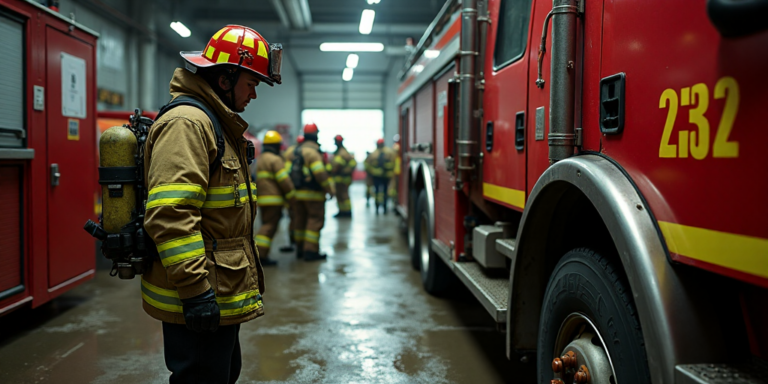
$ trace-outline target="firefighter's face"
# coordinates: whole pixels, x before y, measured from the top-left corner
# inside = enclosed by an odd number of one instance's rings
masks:
[[[235,100],[232,100],[233,111],[240,113],[243,112],[250,101],[257,98],[257,94],[255,88],[260,84],[260,80],[254,75],[244,70],[239,76],[234,91],[234,96]],[[229,83],[223,76],[220,80],[222,88],[229,91]]]
[[[239,113],[244,111],[250,101],[257,98],[256,87],[260,84],[260,80],[254,75],[246,71],[239,76],[235,89],[233,104],[235,107],[235,111]]]

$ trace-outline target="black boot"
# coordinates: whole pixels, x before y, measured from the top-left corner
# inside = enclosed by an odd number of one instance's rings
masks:
[[[333,216],[335,218],[350,218],[352,217],[351,212],[340,212]]]
[[[275,266],[277,265],[277,261],[274,260],[269,258],[263,258],[261,259],[260,260],[262,267]]]
[[[299,247],[296,250],[296,258],[299,259],[303,258],[304,254],[303,249]]]
[[[295,247],[294,244],[290,244],[280,247],[279,250],[281,252],[291,252],[295,251]]]
[[[304,260],[307,261],[317,261],[324,260],[328,257],[327,256],[326,254],[321,254],[317,252],[313,251],[307,251],[305,252],[304,253]]]

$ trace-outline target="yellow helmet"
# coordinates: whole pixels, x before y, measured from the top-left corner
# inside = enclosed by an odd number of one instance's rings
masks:
[[[282,138],[280,134],[276,131],[272,130],[266,132],[264,139],[263,144],[278,144],[282,143]]]

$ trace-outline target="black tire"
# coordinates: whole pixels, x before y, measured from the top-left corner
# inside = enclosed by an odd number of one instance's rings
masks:
[[[446,292],[453,281],[454,276],[444,261],[437,259],[440,257],[431,250],[432,228],[433,222],[430,216],[426,191],[422,190],[419,195],[416,206],[417,206],[414,231],[415,235],[415,250],[417,251],[423,287],[428,293],[438,296]]]
[[[412,189],[409,194],[409,209],[407,221],[407,232],[411,263],[412,268],[417,271],[420,270],[420,261],[419,250],[417,246],[415,232],[416,223],[418,222],[417,217],[417,202],[419,195]]]
[[[583,333],[585,328],[596,332],[600,338],[591,337],[591,343],[601,351],[606,352],[616,376],[613,380],[592,378],[590,382],[633,384],[650,383],[650,376],[642,332],[628,283],[618,267],[606,258],[589,249],[582,248],[569,251],[555,267],[545,291],[539,325],[539,339],[537,353],[538,383],[549,383],[555,376],[552,367],[553,359],[565,353],[565,349],[556,351],[565,343],[572,343],[576,335],[566,330],[575,322],[582,321],[582,325],[576,325]]]

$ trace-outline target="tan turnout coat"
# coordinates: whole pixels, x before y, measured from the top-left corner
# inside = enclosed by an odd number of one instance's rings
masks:
[[[293,198],[295,193],[293,184],[289,176],[289,172],[286,168],[282,157],[274,153],[265,151],[258,157],[256,170],[258,198],[258,204],[261,206],[282,206]]]
[[[176,69],[170,87],[171,96],[190,95],[205,101],[218,116],[226,140],[226,148],[218,166],[210,176],[210,164],[217,159],[216,137],[212,122],[203,111],[191,106],[179,106],[164,114],[150,129],[145,153],[147,186],[149,190],[145,228],[158,247],[159,256],[142,278],[143,309],[151,316],[165,322],[184,324],[181,299],[197,296],[213,287],[221,312],[221,325],[238,324],[263,315],[262,295],[264,291],[264,276],[253,239],[253,227],[257,204],[255,187],[250,182],[246,153],[247,140],[242,136],[248,124],[236,113],[227,108],[202,78],[184,69]]]

